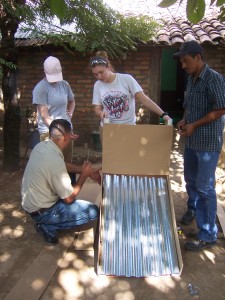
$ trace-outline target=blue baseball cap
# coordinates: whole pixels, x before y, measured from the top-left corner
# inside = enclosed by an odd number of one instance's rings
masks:
[[[174,58],[177,59],[188,54],[194,53],[199,54],[203,54],[203,49],[200,44],[196,41],[195,40],[191,40],[191,41],[184,42],[181,46],[179,52],[178,52],[174,54],[173,55]]]

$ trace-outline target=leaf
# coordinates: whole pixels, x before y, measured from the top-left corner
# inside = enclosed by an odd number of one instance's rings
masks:
[[[65,15],[67,10],[67,6],[66,5],[65,0],[48,0],[49,7],[52,15],[56,15],[59,19],[63,19],[61,18],[65,17]]]
[[[157,5],[162,8],[166,8],[170,6],[171,6],[177,2],[177,0],[164,0],[162,1]]]
[[[188,20],[194,24],[198,23],[204,16],[205,12],[205,0],[188,0],[186,10],[186,12]]]
[[[221,5],[225,4],[225,0],[217,0],[216,6],[223,6]]]
[[[218,19],[222,22],[224,22],[225,20],[225,7],[221,7],[220,9],[220,13],[218,17]]]

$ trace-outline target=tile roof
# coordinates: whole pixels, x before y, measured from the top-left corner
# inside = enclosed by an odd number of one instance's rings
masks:
[[[158,8],[156,1],[154,2],[147,0],[134,0],[130,1],[116,0],[103,0],[106,2],[126,16],[134,15],[135,16],[147,14],[154,17],[161,23],[161,27],[158,31],[153,39],[148,43],[158,45],[166,45],[171,46],[180,44],[185,41],[191,39],[196,39],[200,44],[207,43],[217,45],[225,46],[225,23],[218,21],[217,15],[219,11],[217,5],[209,5],[206,0],[206,7],[205,18],[201,20],[198,24],[193,24],[188,21],[186,17],[185,1],[184,0],[180,6],[176,4],[166,9]],[[16,34],[16,46],[39,46],[51,43],[45,39],[29,38],[29,33],[24,33],[18,30]],[[71,26],[65,29],[72,32]],[[125,4],[129,2],[129,5]]]
[[[187,2],[186,0],[180,1],[167,8],[163,8],[157,7],[161,0],[150,1],[150,0],[105,0],[103,1],[115,9],[116,9],[126,16],[135,15],[147,15],[151,16],[161,23],[162,27],[156,34],[155,38],[150,42],[161,45],[175,45],[190,39],[194,39],[202,44],[207,42],[214,45],[225,45],[225,23],[219,22],[217,17],[220,9],[215,4],[211,5],[211,0],[205,0],[206,7],[205,8],[205,18],[201,20],[198,24],[192,24],[187,20],[186,13],[186,6]]]
[[[205,43],[209,43],[214,45],[218,45],[225,46],[225,24],[218,21],[217,17],[214,13],[213,15],[207,17],[203,19],[197,24],[191,24],[187,19],[180,17],[168,17],[162,20],[162,28],[157,32],[156,37],[154,41],[155,44],[173,45],[178,44],[190,39],[195,39],[201,44]]]

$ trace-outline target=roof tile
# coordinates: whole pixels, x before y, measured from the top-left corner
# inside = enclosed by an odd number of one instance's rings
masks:
[[[162,41],[167,41],[168,45],[172,45],[183,42],[187,40],[194,39],[201,43],[201,44],[207,42],[211,44],[224,46],[225,42],[225,24],[218,21],[215,15],[212,16],[209,16],[200,21],[198,24],[191,24],[186,18],[178,17],[171,17],[171,19],[165,18],[167,19],[162,20],[163,24],[163,29],[161,29],[161,33],[163,31],[165,36],[168,38]],[[159,31],[156,38],[157,44],[161,44],[162,38]]]

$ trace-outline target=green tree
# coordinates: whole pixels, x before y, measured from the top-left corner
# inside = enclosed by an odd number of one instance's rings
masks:
[[[18,57],[15,45],[15,35],[20,25],[20,30],[29,31],[29,37],[46,38],[54,44],[64,46],[65,50],[70,52],[77,51],[87,53],[102,49],[106,49],[111,56],[118,57],[124,53],[131,50],[135,50],[138,42],[147,42],[152,38],[158,26],[156,22],[151,18],[146,16],[124,18],[123,16],[108,7],[100,0],[1,0],[0,5],[0,23],[1,37],[0,62],[3,72],[2,86],[5,112],[4,117],[3,139],[4,143],[3,169],[8,171],[17,170],[19,167],[19,145],[20,115],[20,110],[17,100],[17,77],[19,70],[17,66]]]
[[[19,141],[20,119],[20,109],[17,103],[16,94],[17,88],[16,84],[18,71],[17,67],[17,54],[15,46],[14,37],[17,30],[20,19],[13,5],[12,1],[2,1],[0,5],[0,18],[1,40],[1,51],[2,77],[2,88],[4,103],[4,109],[5,113],[4,116],[3,137],[4,147],[3,160],[6,171],[7,170],[19,169]],[[23,1],[16,1],[16,5],[21,5],[22,7],[25,3],[25,0]]]
[[[189,21],[195,24],[197,23],[204,17],[205,13],[206,4],[206,0],[186,0],[187,1],[186,6],[186,14]],[[225,0],[210,0],[210,5],[216,4],[217,7],[220,7],[220,12],[218,18],[221,21],[225,21]],[[164,8],[165,8],[169,7],[175,4],[179,4],[180,5],[185,1],[184,0],[162,0],[159,4],[158,6]]]

